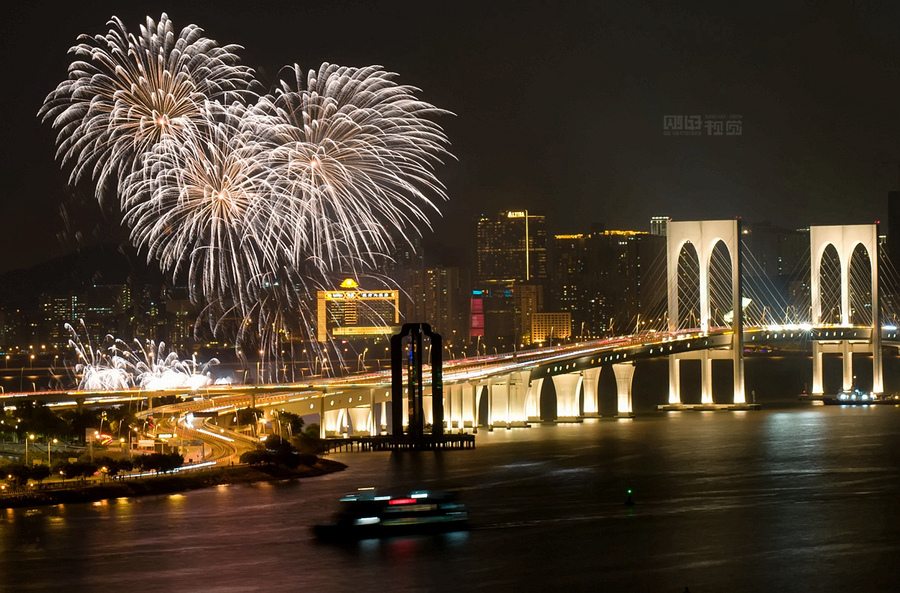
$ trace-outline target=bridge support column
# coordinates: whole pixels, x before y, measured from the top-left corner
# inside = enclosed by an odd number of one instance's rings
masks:
[[[812,393],[814,395],[824,395],[823,376],[823,349],[821,343],[814,340],[812,342],[812,360],[813,364]]]
[[[462,392],[461,395],[462,400],[461,405],[460,428],[475,428],[477,425],[477,415],[478,411],[477,404],[476,384],[471,382],[467,382],[461,385]]]
[[[675,355],[670,355],[668,358],[669,370],[669,392],[668,405],[681,405],[680,378],[680,364],[681,360]]]
[[[602,367],[596,367],[583,370],[584,402],[584,417],[599,417],[599,402],[598,385]]]
[[[509,421],[511,426],[517,426],[522,427],[527,426],[527,413],[526,411],[527,401],[530,385],[530,371],[518,371],[510,374],[509,395],[510,400]]]
[[[527,421],[532,422],[541,422],[540,411],[540,399],[544,378],[540,377],[531,381],[530,385],[527,392],[525,409]]]
[[[712,362],[708,350],[702,350],[700,359],[701,365],[701,405],[710,405],[714,403],[712,388]]]
[[[557,421],[574,420],[579,416],[578,401],[578,390],[580,386],[582,378],[580,373],[567,373],[553,376],[552,377],[557,397]]]
[[[343,425],[343,418],[344,412],[343,408],[336,408],[334,409],[326,410],[322,417],[325,436],[333,436],[339,434]]]
[[[508,427],[510,421],[509,417],[510,407],[510,375],[505,375],[489,380],[488,387],[490,394],[490,402],[491,408],[490,417],[491,419],[490,426]]]
[[[880,334],[880,322],[878,327],[873,330],[872,346],[873,362],[873,392],[880,394],[884,394],[883,375],[883,369],[882,352]],[[877,341],[874,335],[876,331],[879,335]]]
[[[455,384],[444,387],[447,394],[448,410],[448,430],[455,428],[462,428],[463,424],[462,409],[463,395],[464,385],[460,384]]]
[[[487,426],[491,426],[493,421],[490,382],[478,382],[474,384],[474,422],[473,427],[477,427],[480,420],[479,415],[481,398],[486,397],[488,398],[488,403],[487,407],[488,415],[486,423]]]
[[[842,386],[844,390],[849,390],[854,386],[853,375],[852,350],[851,343],[846,340],[841,342],[843,374]]]
[[[360,406],[360,407],[347,408],[347,414],[349,417],[351,425],[352,435],[364,435],[367,433],[372,434],[368,429],[370,425],[372,413],[371,408]]]
[[[617,387],[617,398],[618,400],[617,409],[619,417],[633,417],[632,382],[634,371],[634,365],[631,361],[627,363],[618,363],[613,365],[613,370],[615,375]]]
[[[369,434],[373,436],[379,434],[378,416],[376,406],[376,389],[372,388],[368,390],[369,411],[370,409],[366,430],[368,430]]]

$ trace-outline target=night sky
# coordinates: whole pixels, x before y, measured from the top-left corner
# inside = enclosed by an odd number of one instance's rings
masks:
[[[667,215],[679,220],[741,217],[789,226],[870,222],[887,217],[886,193],[900,185],[900,2],[803,2],[753,3],[743,8],[712,2],[677,7],[625,2],[453,2],[281,2],[157,2],[19,3],[2,18],[3,94],[3,202],[5,217],[0,272],[36,263],[71,249],[76,231],[88,234],[100,209],[84,205],[65,225],[58,205],[73,198],[54,154],[54,133],[35,116],[45,96],[66,76],[70,48],[80,33],[105,34],[109,17],[115,14],[134,30],[148,17],[168,13],[178,29],[193,22],[221,44],[240,44],[244,63],[258,70],[258,79],[271,83],[282,66],[297,62],[305,71],[326,61],[349,66],[381,65],[421,91],[420,97],[455,114],[441,119],[457,160],[438,170],[450,196],[426,241],[430,262],[451,264],[471,249],[477,217],[504,209],[526,209],[547,215],[552,232],[587,232],[594,221],[610,228],[648,229],[649,216]],[[670,115],[700,115],[704,123],[699,136],[664,135],[664,118]],[[705,122],[720,118],[740,118],[741,135],[709,136]]]

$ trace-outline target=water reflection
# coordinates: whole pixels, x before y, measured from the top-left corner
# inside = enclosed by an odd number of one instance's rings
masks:
[[[152,584],[152,590],[255,591],[295,591],[300,589],[422,591],[593,589],[648,591],[724,591],[791,590],[795,582],[817,591],[878,589],[878,583],[900,582],[895,555],[900,552],[900,511],[895,501],[900,485],[899,407],[849,409],[799,407],[737,414],[727,412],[651,414],[626,422],[597,421],[481,434],[475,451],[431,453],[361,453],[335,456],[350,465],[345,471],[311,480],[219,487],[176,495],[111,500],[101,504],[13,510],[0,514],[0,590],[78,591]],[[339,497],[363,485],[394,493],[422,488],[459,491],[472,519],[472,531],[438,536],[366,541],[340,546],[318,544],[309,528],[333,515]],[[634,490],[634,506],[624,505],[628,488]]]

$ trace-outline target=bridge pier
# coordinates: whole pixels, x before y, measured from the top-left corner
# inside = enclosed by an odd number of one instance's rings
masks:
[[[447,427],[449,431],[455,428],[462,428],[463,424],[463,400],[464,384],[452,384],[445,387],[447,403]]]
[[[841,299],[840,326],[851,327],[850,271],[854,250],[860,245],[864,248],[869,258],[871,284],[870,288],[872,319],[872,331],[868,343],[873,356],[873,393],[883,393],[883,370],[881,346],[881,326],[880,303],[878,291],[878,273],[879,249],[877,224],[862,225],[810,226],[811,268],[810,282],[813,326],[822,322],[822,300],[821,273],[822,261],[826,250],[830,245],[837,253],[839,262]],[[853,348],[848,340],[838,338],[843,356],[843,389],[853,388],[852,359]],[[817,350],[814,342],[813,351],[813,393],[821,396],[824,392],[822,373],[821,345]]]
[[[551,377],[556,391],[557,401],[557,421],[577,421],[579,417],[578,394],[580,390],[582,379],[581,373],[576,372],[554,375]]]
[[[812,348],[813,375],[812,386],[812,394],[820,396],[824,394],[823,373],[823,348],[821,343],[817,341],[812,341]]]
[[[540,411],[540,407],[539,403],[544,380],[545,378],[541,377],[532,380],[526,395],[526,403],[525,408],[526,418],[528,422],[541,422]]]
[[[842,386],[844,390],[849,390],[853,388],[853,373],[852,348],[849,341],[843,341],[841,344],[842,350],[843,376]]]
[[[712,361],[709,350],[702,350],[700,358],[701,366],[701,405],[710,405],[714,403],[712,388]]]
[[[490,415],[491,419],[490,426],[495,427],[508,427],[509,423],[510,393],[509,375],[495,377],[488,381],[488,388],[490,392],[490,401],[492,410]]]
[[[681,399],[680,378],[680,358],[675,355],[668,355],[669,377],[669,391],[668,404],[671,406],[680,406],[682,403]]]
[[[744,383],[743,340],[742,259],[740,245],[741,227],[739,219],[714,221],[670,222],[667,231],[667,275],[669,330],[675,333],[679,328],[679,313],[678,290],[679,281],[678,262],[682,248],[687,243],[693,244],[697,254],[699,266],[700,304],[700,329],[704,332],[708,331],[711,309],[710,280],[710,269],[713,251],[720,242],[727,250],[731,261],[732,319],[733,336],[730,350],[733,362],[734,384],[734,404],[745,404]],[[701,362],[702,392],[702,403],[709,406],[713,401],[711,383],[711,362],[708,357],[702,357]],[[680,389],[676,383],[681,380],[677,363],[670,363],[670,382],[669,405],[676,406],[681,404]]]
[[[584,390],[584,417],[599,417],[599,398],[598,391],[599,379],[602,367],[587,368],[582,372],[583,378],[582,382]]]
[[[634,371],[634,363],[632,362],[613,364],[613,370],[615,375],[617,388],[617,413],[618,417],[633,417],[632,382]]]

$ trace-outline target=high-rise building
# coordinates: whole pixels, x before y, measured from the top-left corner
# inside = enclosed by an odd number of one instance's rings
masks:
[[[467,339],[470,304],[471,286],[468,270],[457,267],[433,267],[425,270],[424,318],[431,325],[433,330],[442,335],[445,344],[451,347]]]
[[[668,225],[672,218],[661,216],[656,216],[651,218],[650,225],[650,235],[666,237]]]
[[[592,232],[588,234],[556,235],[553,242],[551,285],[554,310],[571,313],[572,333],[578,339],[597,337],[609,331],[631,329],[641,323],[652,326],[665,313],[665,258],[666,240],[664,235],[651,235],[646,232],[609,230]]]
[[[75,325],[78,320],[85,318],[85,300],[83,296],[73,293],[65,295],[42,295],[41,304],[43,316],[43,322],[42,341],[52,348],[66,348],[70,337],[68,332],[65,328],[65,324]]]
[[[483,322],[484,339],[510,350],[513,342],[530,342],[530,316],[542,307],[543,289],[548,273],[547,264],[548,250],[545,217],[524,211],[502,211],[494,219],[484,216],[478,221],[476,244],[476,284],[477,296],[483,311],[478,319]],[[474,328],[469,332],[473,336],[478,335],[479,328]],[[479,306],[473,302],[473,307]]]
[[[516,281],[529,283],[546,279],[547,273],[547,237],[544,216],[531,214],[526,211],[503,211],[494,219],[483,216],[478,222],[477,237],[477,281],[501,282]]]

